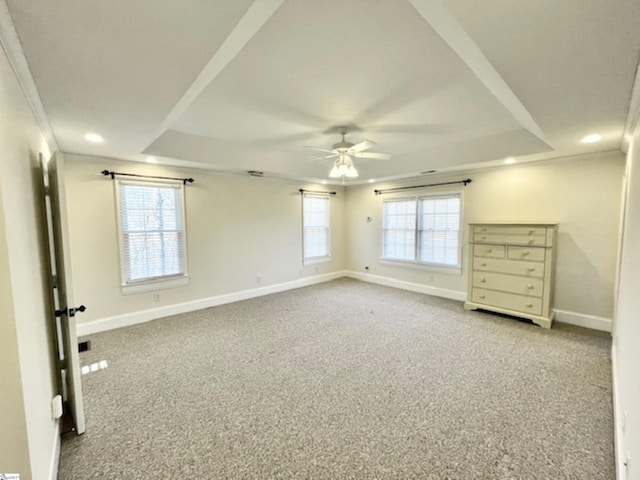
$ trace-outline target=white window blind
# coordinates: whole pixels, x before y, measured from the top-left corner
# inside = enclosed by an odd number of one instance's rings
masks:
[[[330,198],[326,196],[318,196],[307,194],[302,195],[303,203],[303,243],[304,261],[310,260],[328,258],[330,254],[330,235],[329,231],[330,221],[329,203]]]
[[[406,261],[443,266],[460,267],[460,237],[461,197],[459,193],[450,195],[428,196],[388,200],[383,202],[383,222],[382,259]]]
[[[449,196],[420,198],[419,203],[420,216],[418,225],[419,257],[420,262],[453,266],[458,266],[460,255],[460,195]]]
[[[384,202],[383,211],[383,257],[388,259],[405,260],[415,260],[416,198],[407,200],[393,200]]]
[[[123,284],[131,284],[177,277],[186,275],[186,261],[183,204],[184,193],[182,185],[152,183],[144,183],[119,181],[120,226],[122,247]]]

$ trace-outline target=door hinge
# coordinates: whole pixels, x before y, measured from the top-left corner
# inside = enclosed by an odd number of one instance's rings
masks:
[[[58,288],[58,277],[57,275],[53,275],[51,276],[52,284],[53,288]]]

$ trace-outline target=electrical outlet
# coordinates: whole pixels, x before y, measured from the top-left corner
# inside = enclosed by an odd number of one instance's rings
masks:
[[[366,272],[367,271],[369,270],[369,266],[367,264],[365,267]]]
[[[261,283],[261,276],[256,276],[256,283]]]
[[[154,294],[153,295],[153,301],[155,302],[159,302],[160,298],[160,294],[156,293]]]

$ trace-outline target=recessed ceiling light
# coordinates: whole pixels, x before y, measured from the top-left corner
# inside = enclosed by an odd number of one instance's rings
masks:
[[[327,180],[323,180],[322,179],[321,184],[326,185],[328,183]]]
[[[508,164],[507,165],[516,163],[516,160],[514,158],[510,157],[503,161],[504,164]]]
[[[375,181],[375,179],[369,179],[368,182],[370,183],[374,183]]]
[[[94,133],[88,133],[83,137],[88,141],[94,143],[100,143],[104,142],[104,138],[98,134]]]
[[[602,137],[598,134],[591,134],[584,137],[579,141],[582,143],[592,143],[600,141]]]
[[[152,164],[158,163],[156,158],[152,157],[147,157],[146,162],[149,163],[154,163]]]

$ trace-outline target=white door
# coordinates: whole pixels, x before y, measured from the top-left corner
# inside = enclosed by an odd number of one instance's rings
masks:
[[[76,314],[85,310],[85,306],[76,306],[74,301],[69,249],[67,210],[64,176],[64,163],[63,156],[57,151],[43,168],[48,181],[48,187],[45,191],[48,198],[47,207],[47,219],[52,238],[53,263],[52,267],[53,293],[56,304],[56,317],[59,317],[59,348],[63,349],[60,353],[64,399],[71,413],[76,433],[79,435],[85,432],[85,424],[78,345],[76,330]]]

